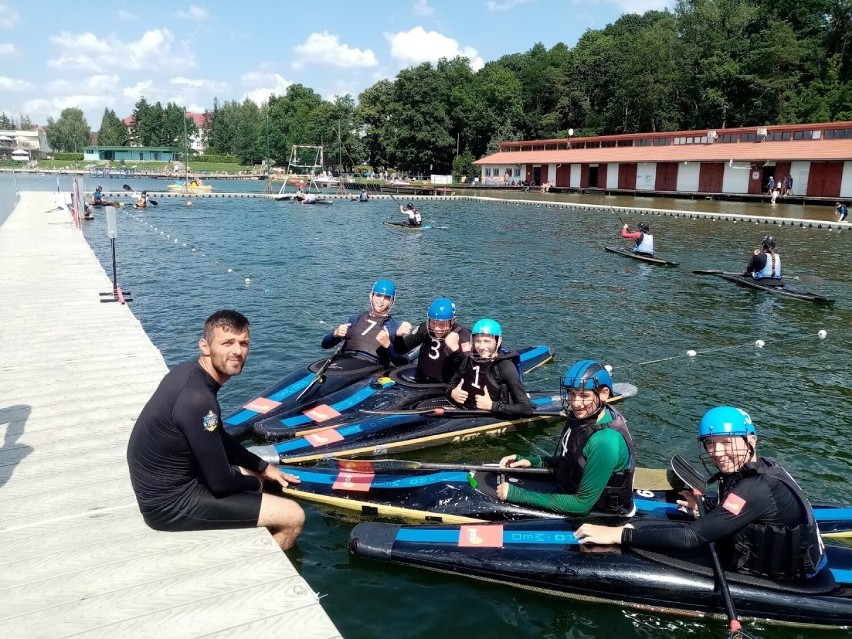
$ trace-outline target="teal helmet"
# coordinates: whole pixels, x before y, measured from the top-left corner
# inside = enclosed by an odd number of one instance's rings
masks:
[[[562,385],[563,389],[593,390],[597,393],[604,387],[608,388],[611,394],[614,394],[613,382],[609,373],[603,365],[593,360],[583,360],[576,363],[570,367],[563,377]]]
[[[502,340],[502,328],[500,324],[494,320],[485,318],[479,320],[472,326],[470,342],[471,344],[470,354],[474,361],[482,361],[491,359],[499,353]],[[493,336],[496,342],[494,352],[486,357],[481,356],[475,346],[475,339],[477,335],[488,335]]]
[[[395,298],[395,286],[392,281],[385,279],[379,279],[374,284],[371,291],[371,294],[378,294],[387,296],[391,298]]]
[[[738,408],[730,406],[718,406],[707,411],[703,416],[699,424],[698,433],[698,440],[713,436],[739,436],[746,437],[750,435],[756,435],[756,429],[748,413]]]

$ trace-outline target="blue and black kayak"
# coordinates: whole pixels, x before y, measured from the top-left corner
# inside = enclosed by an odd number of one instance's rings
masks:
[[[621,248],[611,247],[605,247],[605,251],[634,259],[648,263],[663,266],[678,266],[677,262],[670,261],[644,253],[637,253],[633,251]]]
[[[407,230],[416,231],[428,230],[434,228],[430,225],[423,224],[419,226],[413,225],[403,222],[398,222],[386,221],[382,223],[385,225],[402,228]]]
[[[743,287],[759,290],[790,298],[822,304],[831,304],[836,300],[812,292],[808,290],[790,283],[782,279],[782,284],[771,284],[764,280],[756,280],[749,276],[745,276],[739,273],[710,270],[694,270],[693,274],[704,275],[713,275]]]
[[[317,405],[325,397],[348,387],[361,380],[370,379],[373,375],[388,370],[384,366],[357,357],[338,352],[328,358],[318,360],[286,376],[227,416],[223,419],[225,431],[236,436],[241,435],[250,430],[255,423],[275,416],[286,415],[303,410],[308,407]]]
[[[426,407],[424,403],[439,398],[438,406],[445,406],[444,396],[447,385],[415,382],[416,364],[411,364],[360,379],[342,389],[327,393],[313,401],[300,406],[297,410],[279,411],[272,415],[254,421],[252,428],[254,436],[261,441],[274,442],[293,437],[297,432],[321,426],[332,427],[364,418],[363,410],[393,411]],[[547,346],[526,347],[519,352],[520,370],[524,374],[550,361],[554,352]]]
[[[451,443],[464,443],[485,436],[499,436],[512,431],[520,430],[564,419],[560,396],[543,393],[528,393],[535,410],[532,415],[520,417],[506,417],[486,411],[472,410],[458,410],[436,406],[430,403],[430,407],[375,415],[367,414],[354,421],[335,426],[321,426],[298,433],[294,438],[265,446],[254,446],[249,449],[270,463],[303,463],[342,457],[371,457]],[[617,394],[624,393],[612,399],[636,394],[636,386],[616,383],[614,387]]]
[[[546,594],[671,614],[725,618],[723,601],[716,584],[708,549],[688,553],[668,554],[615,547],[599,548],[597,553],[579,546],[574,535],[575,525],[563,520],[546,519],[480,524],[409,526],[371,522],[357,524],[350,534],[349,548],[354,555],[529,589]],[[726,573],[733,599],[740,617],[791,625],[828,628],[852,627],[852,547],[830,544],[827,548],[828,568],[806,584],[781,584],[740,574]]]
[[[558,491],[550,469],[500,469],[474,465],[391,460],[335,460],[309,467],[286,465],[279,466],[282,471],[298,476],[302,482],[292,486],[289,496],[338,509],[373,516],[400,518],[410,522],[467,523],[537,518],[564,518],[561,514],[537,508],[500,501],[496,495],[497,485],[504,480],[530,491],[550,494]],[[664,469],[638,468],[634,480],[634,500],[637,517],[650,517],[689,522],[693,516],[679,509],[676,503],[684,484]],[[814,513],[824,537],[852,537],[852,507],[814,504]],[[589,515],[584,520],[597,520],[601,523],[627,523],[628,520],[609,515]]]

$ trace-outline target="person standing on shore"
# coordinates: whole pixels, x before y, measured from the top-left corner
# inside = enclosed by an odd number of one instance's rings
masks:
[[[249,321],[233,309],[214,312],[206,321],[199,344],[200,358],[178,365],[166,375],[136,421],[128,443],[127,458],[131,480],[140,510],[147,525],[155,530],[178,531],[266,527],[282,550],[292,547],[303,527],[305,513],[295,501],[263,492],[264,481],[275,482],[283,488],[300,481],[297,477],[282,472],[246,449],[223,429],[217,392],[230,378],[241,373],[249,352]]]
[[[844,222],[848,214],[848,209],[845,205],[840,202],[836,202],[836,211],[838,215],[838,222]]]

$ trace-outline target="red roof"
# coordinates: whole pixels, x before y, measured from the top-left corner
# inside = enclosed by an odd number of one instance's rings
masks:
[[[571,163],[617,163],[701,161],[745,161],[852,160],[852,139],[833,139],[829,140],[803,140],[760,142],[719,143],[657,146],[592,148],[532,151],[502,151],[476,161],[478,165],[491,165]]]

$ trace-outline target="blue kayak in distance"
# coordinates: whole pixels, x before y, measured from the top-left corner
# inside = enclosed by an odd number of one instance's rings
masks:
[[[595,551],[578,545],[575,535],[576,524],[566,520],[544,519],[480,524],[403,526],[396,524],[369,522],[357,524],[350,534],[349,547],[353,555],[532,590],[538,593],[577,599],[585,602],[606,603],[660,613],[726,619],[723,600],[717,587],[707,547],[684,553],[663,553],[612,547],[597,547]],[[740,618],[763,620],[779,624],[841,629],[852,625],[852,547],[827,544],[828,566],[810,581],[783,584],[726,571],[731,593]]]
[[[564,519],[565,515],[542,509],[503,501],[496,497],[496,486],[504,480],[528,491],[546,493],[558,493],[553,473],[545,469],[504,469],[482,470],[480,466],[471,466],[469,471],[461,464],[434,464],[396,460],[336,460],[309,467],[281,465],[280,470],[300,477],[301,483],[292,486],[289,496],[342,510],[372,516],[400,518],[410,522],[467,523],[537,518]],[[677,507],[684,485],[664,469],[638,468],[634,480],[635,517],[690,521],[693,517]],[[852,538],[852,506],[813,504],[814,514],[823,536]],[[615,525],[629,522],[631,518],[592,513],[581,520]]]
[[[393,411],[420,407],[423,402],[436,399],[440,400],[436,406],[445,406],[444,396],[447,385],[438,383],[421,383],[415,381],[416,363],[388,370],[355,381],[344,388],[327,393],[313,401],[291,410],[277,412],[253,421],[252,431],[255,437],[261,441],[274,442],[293,437],[296,432],[324,425],[328,427],[349,423],[366,417],[361,411],[372,410]],[[524,348],[519,353],[520,369],[523,375],[550,361],[554,353],[547,345]]]

